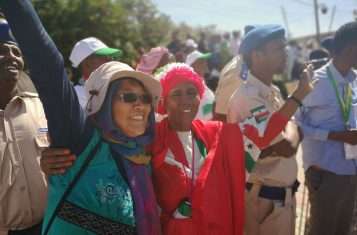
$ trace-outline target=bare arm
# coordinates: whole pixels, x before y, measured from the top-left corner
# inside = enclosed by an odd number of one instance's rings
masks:
[[[270,152],[274,152],[281,156],[285,157],[289,157],[293,156],[296,152],[298,148],[299,143],[302,139],[302,135],[301,132],[296,124],[290,121],[287,125],[284,131],[285,137],[284,139],[275,144],[270,146]],[[302,75],[297,89],[292,95],[301,102],[313,89],[314,86],[317,81],[311,81],[313,74],[313,67],[309,65]],[[289,98],[279,110],[281,114],[290,118],[291,118],[296,111],[299,106],[299,104],[296,100]],[[266,150],[262,156],[267,154],[268,150]]]
[[[272,154],[274,157],[274,151],[277,155],[285,157],[289,157],[293,156],[296,152],[298,148],[299,144],[301,140],[299,133],[299,127],[294,123],[290,121],[289,122],[286,127],[284,132],[286,137],[282,140],[277,143],[270,146],[271,149],[273,153]]]
[[[314,66],[310,65],[304,71],[301,76],[299,84],[297,88],[293,93],[292,95],[296,98],[301,101],[313,90],[314,86],[318,81],[319,80],[310,80],[313,76],[313,67]],[[294,100],[289,98],[278,111],[279,112],[283,115],[288,117],[291,118],[294,114],[299,106],[299,104]]]
[[[356,145],[357,143],[357,129],[350,129],[352,130],[348,130],[340,132],[332,132],[334,131],[329,132],[328,137],[329,140],[332,140],[344,142],[352,145]]]

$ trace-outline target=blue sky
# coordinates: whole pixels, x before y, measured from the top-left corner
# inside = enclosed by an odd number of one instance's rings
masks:
[[[313,0],[220,0],[152,0],[160,12],[167,13],[175,23],[184,22],[192,26],[216,24],[221,31],[231,31],[237,29],[243,29],[246,24],[262,24],[277,23],[286,27],[283,19],[282,6],[285,10],[289,29],[293,37],[308,35],[312,34],[316,32]],[[319,12],[320,28],[320,32],[327,32],[330,26],[333,6],[336,6],[336,9],[331,29],[335,30],[344,23],[354,20],[352,12],[355,8],[357,12],[357,0],[318,0],[319,5],[323,4],[329,9],[325,15]]]

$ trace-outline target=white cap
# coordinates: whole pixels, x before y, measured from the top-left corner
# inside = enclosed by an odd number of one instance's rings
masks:
[[[187,39],[186,43],[185,41],[185,46],[188,47],[190,47],[197,48],[198,46],[194,40],[192,39]]]
[[[108,55],[114,57],[118,57],[122,55],[122,51],[120,49],[110,48],[101,41],[94,37],[89,37],[77,42],[72,50],[70,57],[70,61],[71,61],[74,68],[78,67],[81,62],[90,55],[94,53],[98,54],[99,55]]]
[[[202,58],[203,59],[207,59],[211,57],[211,53],[206,53],[204,54],[200,52],[197,50],[194,51],[186,56],[186,61],[185,63],[190,66],[198,59]]]
[[[104,64],[99,67],[93,72],[85,83],[85,91],[88,102],[91,102],[87,106],[85,111],[87,116],[95,113],[99,111],[102,104],[105,98],[109,84],[113,81],[121,78],[128,77],[134,78],[138,80],[143,83],[145,90],[153,97],[152,105],[155,110],[161,97],[162,88],[161,83],[150,75],[143,72],[138,71],[134,71],[129,65],[116,61],[112,61]]]

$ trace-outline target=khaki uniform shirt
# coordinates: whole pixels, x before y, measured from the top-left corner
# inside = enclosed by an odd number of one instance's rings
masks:
[[[221,114],[227,115],[228,109],[228,104],[231,97],[234,92],[244,81],[240,78],[240,74],[243,61],[241,57],[237,56],[232,59],[222,70],[220,76],[218,86],[215,92],[215,112]]]
[[[40,157],[43,147],[49,146],[46,135],[47,131],[47,123],[42,105],[36,93],[24,93],[24,96],[16,96],[9,102],[4,110],[0,110],[0,212],[0,234],[7,234],[6,231],[12,229],[19,230],[27,228],[40,222],[43,218],[47,202],[48,189],[47,180],[40,167]]]
[[[279,109],[283,105],[283,100],[281,97],[279,89],[273,85],[269,87],[249,73],[247,79],[233,95],[229,104],[228,117],[228,122],[234,123],[235,122],[240,122],[249,117],[263,118]],[[256,165],[252,172],[248,181],[252,183],[281,187],[291,187],[297,177],[297,163],[295,157],[286,158],[281,156],[270,156],[258,160]],[[271,145],[276,143],[285,138],[283,131],[272,141]]]

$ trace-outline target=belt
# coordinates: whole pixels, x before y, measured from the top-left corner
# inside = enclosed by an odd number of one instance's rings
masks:
[[[278,187],[268,186],[262,185],[259,192],[259,197],[260,197],[272,200],[285,200],[286,192],[286,188],[282,187]],[[296,180],[292,186],[292,197],[296,193],[300,184],[298,180]],[[249,192],[250,191],[253,185],[252,183],[246,183],[246,188]]]

